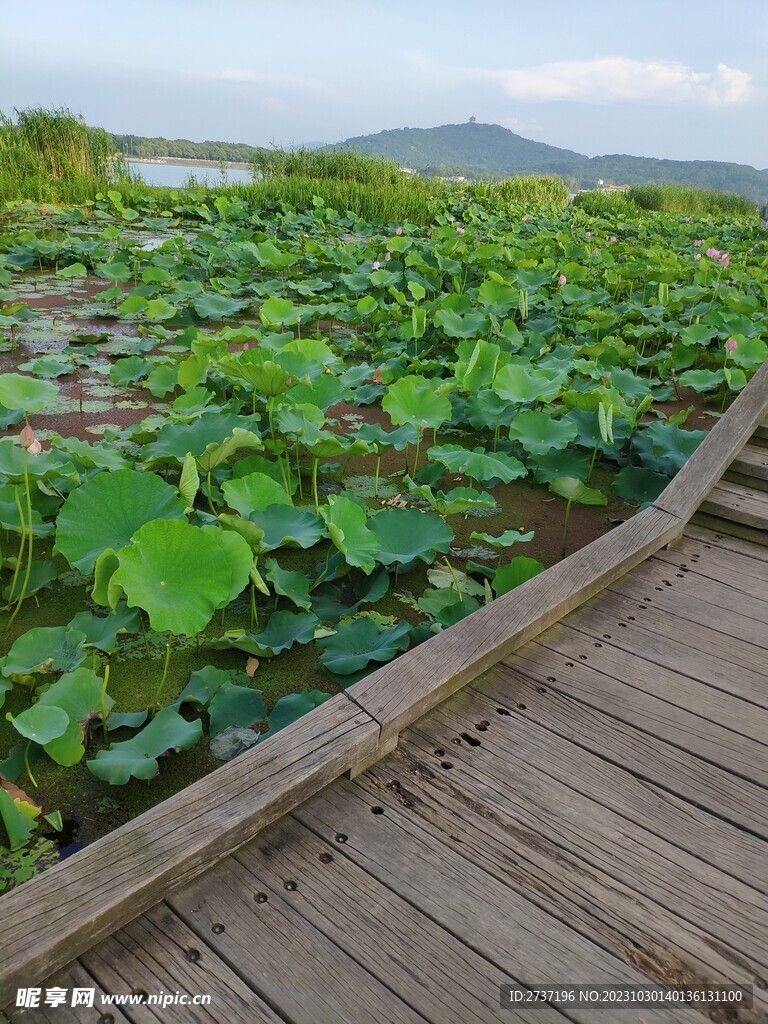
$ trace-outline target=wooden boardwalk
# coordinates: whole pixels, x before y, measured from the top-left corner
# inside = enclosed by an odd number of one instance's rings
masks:
[[[668,489],[646,522],[673,515],[685,488],[700,509],[670,548],[658,545],[627,571],[612,574],[574,611],[561,601],[551,625],[488,662],[464,687],[409,723],[394,750],[376,763],[367,739],[357,740],[352,773],[270,813],[270,824],[200,874],[199,866],[156,895],[140,917],[116,909],[117,929],[94,925],[95,944],[46,981],[40,958],[28,984],[96,989],[94,1008],[6,1009],[10,1022],[269,1022],[273,1024],[459,1024],[517,1022],[768,1022],[768,428],[760,427],[716,466],[716,476],[697,491],[689,475]],[[500,1006],[500,985],[752,985],[754,1008],[597,1009],[566,1004],[514,1009]],[[210,994],[211,1005],[101,1006],[102,994]],[[405,713],[393,708],[389,718],[397,726]],[[373,691],[360,689],[360,709]]]

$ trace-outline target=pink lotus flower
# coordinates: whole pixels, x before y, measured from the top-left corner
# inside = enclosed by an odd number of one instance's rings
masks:
[[[385,261],[387,261],[391,260],[391,252],[387,251],[385,255]]]
[[[380,261],[377,260],[373,262],[372,266],[373,270],[376,270],[380,269],[381,265]]]
[[[42,446],[39,440],[35,438],[29,446],[28,449],[29,454],[34,456],[40,454],[42,451]]]
[[[460,226],[456,226],[456,230],[458,234],[462,235],[465,233],[465,229]]]
[[[702,243],[702,239],[697,239],[692,242],[694,247],[701,247]]]
[[[612,243],[616,243],[617,241],[617,236],[613,235],[609,237],[609,242]]]
[[[724,269],[728,267],[730,263],[730,258],[728,252],[723,253],[720,259],[721,264]]]
[[[731,337],[726,343],[725,347],[727,351],[732,352],[737,349],[738,345],[737,339]]]
[[[395,234],[399,236],[403,235],[403,228],[399,225],[395,230]]]
[[[721,256],[721,252],[715,248],[711,247],[706,250],[707,256],[713,259],[719,259]]]
[[[567,283],[567,279],[566,275],[562,274],[560,274],[558,278],[558,284],[561,286],[566,284]]]
[[[36,440],[35,434],[29,424],[26,424],[19,433],[19,442],[24,449],[29,449]]]

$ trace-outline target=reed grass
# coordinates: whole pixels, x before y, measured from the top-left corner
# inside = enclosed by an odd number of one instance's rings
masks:
[[[757,213],[756,203],[744,196],[721,191],[669,183],[633,186],[627,194],[629,199],[641,209],[683,214],[693,216],[703,216],[715,214],[738,215],[749,215]]]
[[[477,199],[484,202],[503,202],[535,205],[550,204],[564,208],[569,202],[569,191],[567,186],[560,178],[532,175],[503,179],[499,181],[478,183],[472,186],[471,190]]]

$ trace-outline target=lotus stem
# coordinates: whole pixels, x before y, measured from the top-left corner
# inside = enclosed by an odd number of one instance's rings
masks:
[[[313,455],[312,474],[312,481],[313,495],[316,512],[319,514],[319,505],[317,481],[318,465],[318,458]]]
[[[298,482],[300,499],[304,500],[303,489],[301,474],[300,461],[299,454],[300,446],[297,439],[295,447],[296,471]]]
[[[418,469],[418,465],[420,449],[423,433],[422,435],[422,431],[419,431],[418,442],[417,440],[416,448],[414,464],[413,474],[415,479]]]
[[[595,447],[594,447],[590,463],[588,474],[586,480],[587,485],[590,481],[597,455],[599,444],[600,443],[596,443]]]
[[[571,508],[573,501],[567,500],[562,541],[561,558],[565,558],[566,556],[569,520]]]
[[[14,493],[19,517],[21,537],[14,573],[11,583],[9,594],[9,607],[15,591],[23,556],[24,548],[26,544],[26,524],[19,494],[19,490],[17,486]]]
[[[151,657],[147,634],[145,625],[141,610],[142,609],[138,609],[138,617],[143,637],[147,659],[150,659]]]
[[[211,469],[209,468],[207,475],[207,499],[210,511],[216,517],[216,512],[212,500],[212,480]]]
[[[27,564],[18,601],[9,621],[8,626],[12,624],[19,612],[25,598],[31,572],[33,553],[34,534],[33,529],[31,498],[28,471],[28,452],[24,448],[24,479],[26,503],[26,508],[28,519],[27,542]],[[23,522],[23,515],[20,520]]]
[[[460,603],[463,603],[463,595],[460,588],[454,569],[447,557],[444,560],[447,567],[451,575],[453,580],[453,584],[459,597]]]
[[[171,644],[172,634],[169,630],[166,646],[166,651],[162,676],[153,702],[153,707],[155,711],[159,708],[159,701],[167,678],[171,649]]]
[[[252,631],[255,625],[258,627],[259,623],[259,619],[257,606],[255,598],[255,586],[251,581],[250,588],[250,627]]]
[[[378,453],[376,461],[375,473],[374,494],[374,498],[378,499],[379,495],[379,482],[382,453]]]
[[[109,678],[109,664],[105,665],[103,682],[100,697],[102,730],[105,743],[108,742],[107,712],[105,705],[106,692]]]
[[[24,757],[25,765],[25,769],[30,781],[35,788],[39,787],[32,772],[29,757],[29,752],[33,741],[30,739],[25,748]]]

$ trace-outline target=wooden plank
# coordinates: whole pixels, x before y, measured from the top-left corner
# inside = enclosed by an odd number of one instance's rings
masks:
[[[73,858],[53,867],[0,899],[0,912],[7,924],[0,932],[0,1007],[6,1003],[18,986],[49,974],[161,900],[172,887],[180,885],[251,838],[254,834],[375,750],[380,732],[368,716],[341,694],[266,741],[86,848]]]
[[[755,546],[768,547],[768,532],[728,519],[723,518],[717,513],[710,514],[704,511],[698,511],[689,522],[709,529],[721,535],[733,536],[744,540]]]
[[[755,429],[754,433],[755,437],[763,439],[768,441],[768,424],[764,423],[760,423]]]
[[[172,1008],[147,1003],[129,1008],[132,1024],[165,1024],[172,1013],[190,1024],[198,1022],[228,1024],[257,1021],[263,1024],[284,1024],[284,1018],[273,1010],[267,1003],[185,925],[167,906],[160,904],[115,933],[82,956],[81,961],[93,977],[112,993],[182,996],[188,998],[210,996],[210,1005],[169,1004]]]
[[[344,692],[382,725],[382,744],[497,661],[598,592],[624,572],[679,535],[682,526],[674,516],[649,508],[521,586],[377,671]]]
[[[175,894],[168,901],[174,911],[223,960],[231,964],[238,974],[254,980],[263,998],[277,1008],[290,1024],[316,1024],[320,1021],[366,1024],[422,1024],[425,1018],[409,1006],[407,1000],[374,977],[353,958],[306,920],[302,913],[280,898],[285,885],[296,881],[286,875],[276,890],[257,878],[231,856]]]
[[[338,854],[338,844],[327,843],[289,815],[271,827],[263,836],[241,848],[233,857],[249,871],[257,884],[276,893],[275,899],[292,907],[379,980],[403,996],[425,1018],[447,1024],[495,1022],[509,1020],[507,1012],[499,1010],[498,987],[511,981],[509,972],[486,960],[388,887],[381,884],[346,857]],[[565,1020],[557,1010],[545,1007],[522,1013],[521,1021],[537,1024],[543,1019],[558,1023]],[[285,890],[285,878],[296,881],[296,890]]]
[[[768,647],[768,630],[765,623],[727,607],[719,606],[686,592],[682,600],[675,586],[654,586],[652,601],[647,603],[642,617],[645,627],[664,634],[671,629],[676,630],[690,642],[693,635],[715,633],[715,644],[720,636],[724,643],[718,653],[737,664],[743,661],[752,667],[759,666],[761,656],[765,662],[765,652]],[[613,583],[605,593],[624,597],[636,605],[648,594],[648,582],[631,574]]]
[[[768,560],[754,557],[754,548],[749,548],[749,554],[742,554],[736,550],[723,548],[720,543],[705,543],[701,540],[696,540],[689,536],[684,536],[673,548],[659,550],[648,561],[654,563],[661,561],[677,566],[683,572],[694,571],[722,581],[724,569],[742,576],[754,577],[765,585],[764,593],[768,596]]]
[[[550,649],[535,640],[530,646],[510,656],[502,663],[541,686],[556,689],[618,720],[683,749],[740,777],[745,778],[764,788],[768,788],[768,769],[762,749],[753,744],[749,747],[751,757],[746,757],[738,742],[738,736],[731,731],[703,718],[585,664]]]
[[[701,511],[761,530],[768,530],[768,493],[764,499],[758,496],[763,493],[725,481],[721,481],[712,488],[707,497],[701,504]]]
[[[453,769],[447,772],[434,771],[432,748],[440,737],[441,727],[430,718],[423,733],[420,728],[409,730],[396,755],[386,764],[378,765],[362,782],[373,805],[382,807],[384,815],[397,814],[404,805],[412,823],[495,876],[504,878],[516,890],[618,957],[643,968],[654,982],[677,984],[682,976],[751,985],[753,974],[743,959],[711,944],[709,932],[685,921],[649,893],[639,892],[605,871],[594,868],[589,842],[581,851],[577,834],[568,831],[563,839],[559,821],[550,829],[551,804],[519,787],[501,786],[488,796],[485,776],[485,759],[495,757],[493,749],[484,742],[483,748],[452,747]]]
[[[736,552],[756,561],[768,562],[768,550],[762,545],[757,545],[748,540],[729,534],[722,533],[703,524],[700,519],[707,518],[713,518],[696,515],[685,527],[684,537],[700,542],[705,550],[716,550],[722,553],[731,551]],[[759,534],[759,530],[752,533]]]
[[[763,479],[739,472],[735,470],[726,470],[721,479],[720,483],[733,483],[744,487],[763,492],[768,492],[768,480]]]
[[[731,470],[744,475],[768,481],[768,449],[764,447],[746,443],[731,464]]]
[[[691,594],[703,601],[732,607],[760,622],[768,622],[768,588],[766,581],[728,566],[723,559],[719,565],[715,560],[688,564],[687,570],[677,572],[662,560],[651,558],[635,569],[632,575],[650,585],[649,589],[659,586],[677,588],[681,598]]]
[[[132,1018],[128,1017],[119,1007],[102,1005],[102,996],[112,994],[108,989],[104,989],[85,969],[78,961],[74,961],[43,984],[41,1003],[45,1000],[45,989],[57,987],[67,990],[66,1005],[54,1007],[41,1006],[35,1009],[17,1009],[12,1006],[6,1007],[7,1018],[13,1024],[100,1024],[132,1024]],[[94,998],[92,1006],[79,1005],[75,1007],[71,1006],[73,988],[94,989]],[[30,980],[29,984],[19,987],[40,986],[40,982],[34,982]]]
[[[699,683],[740,696],[756,705],[764,706],[766,702],[765,667],[765,658],[758,657],[758,669],[738,668],[724,656],[716,655],[718,634],[708,641],[699,633],[691,643],[643,627],[643,616],[653,617],[651,609],[646,604],[631,602],[613,594],[599,606],[586,608],[578,621],[572,620],[573,627],[589,634],[599,643],[608,643],[637,657],[634,670],[639,676],[621,675],[628,669],[626,659],[618,669],[616,678],[634,680],[641,686],[648,686],[666,669],[696,681],[692,691],[697,693],[699,702],[715,701],[715,696],[705,687],[698,688]],[[611,654],[607,646],[602,650],[591,650],[590,662],[599,670],[602,655],[615,661],[617,655]],[[561,634],[557,633],[562,627],[558,626],[541,641],[549,647],[563,646]],[[756,708],[740,709],[740,714],[757,712]],[[663,629],[665,618],[662,614],[662,625],[655,624],[657,629]],[[683,634],[693,632],[685,623]],[[589,655],[583,652],[579,656],[585,661]],[[600,640],[604,636],[610,636],[610,641]],[[563,624],[572,624],[568,617]],[[760,655],[759,648],[752,648]]]
[[[621,960],[515,890],[501,872],[490,872],[423,830],[407,807],[387,807],[384,814],[372,814],[373,806],[381,806],[381,798],[370,794],[365,784],[370,772],[354,782],[339,782],[296,810],[295,816],[325,840],[332,842],[337,834],[347,836],[338,851],[428,915],[438,924],[463,939],[468,946],[524,984],[555,983],[566,978],[574,984],[610,980],[615,984],[647,982],[647,977],[634,965]],[[569,1008],[565,1011],[572,1020],[593,1024],[594,1014],[581,1008]],[[643,1015],[628,1009],[628,1020],[640,1024]]]
[[[747,386],[712,429],[709,434],[654,503],[655,507],[677,516],[686,522],[693,514],[740,450],[749,439],[768,409],[768,360],[757,371]]]
[[[559,689],[548,681],[545,685],[499,663],[466,688],[485,704],[484,720],[494,722],[496,714],[505,717],[511,714],[536,723],[563,739],[576,744],[626,770],[642,781],[674,794],[738,827],[768,840],[768,802],[765,790],[746,779],[736,777],[726,770],[687,751],[625,723],[577,699],[567,686]]]
[[[574,856],[666,908],[676,916],[717,937],[720,946],[751,960],[752,973],[761,973],[768,964],[768,897],[765,893],[766,844],[668,794],[651,789],[619,769],[573,745],[558,741],[544,728],[510,719],[497,719],[482,735],[482,747],[450,746],[452,738],[466,730],[463,704],[438,707],[429,723],[412,729],[442,749],[450,749],[451,764],[465,766],[473,759],[478,771],[476,796],[492,813],[510,802],[540,824],[568,856]],[[443,758],[433,757],[434,772],[440,771]]]

